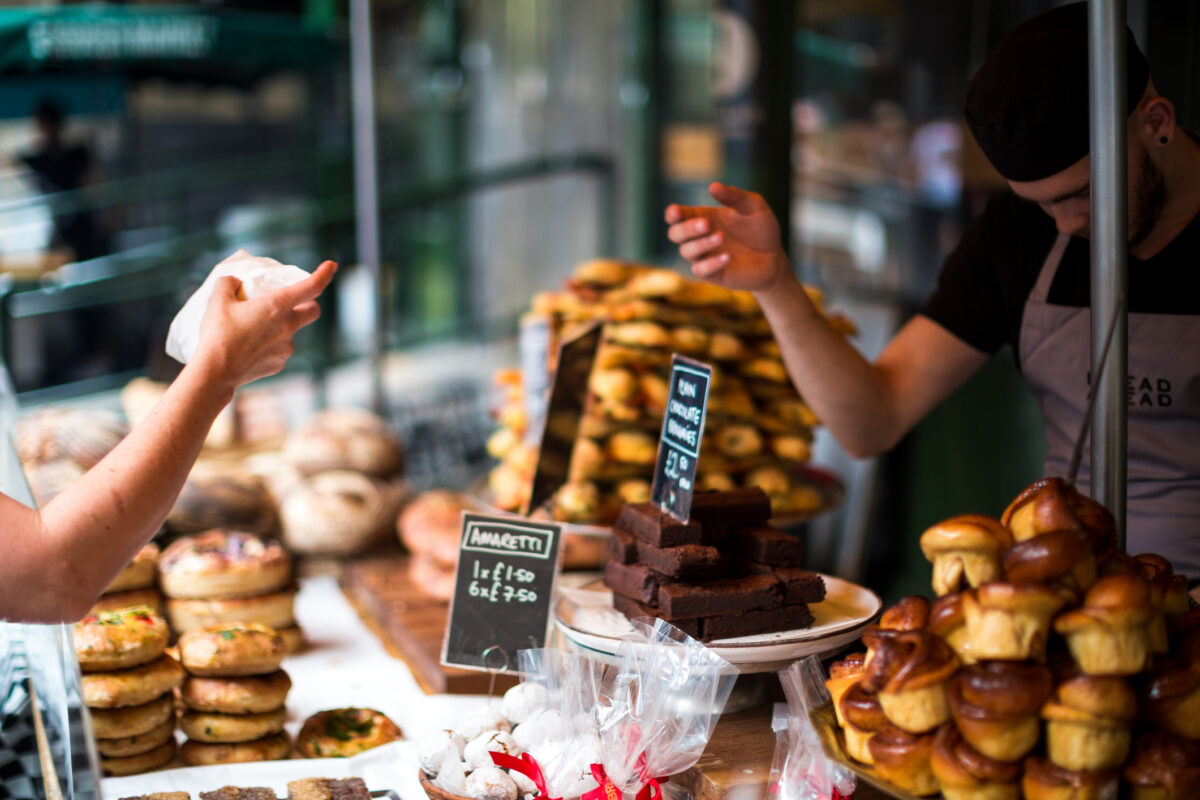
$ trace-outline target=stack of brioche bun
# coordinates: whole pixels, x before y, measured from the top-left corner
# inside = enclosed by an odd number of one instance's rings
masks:
[[[999,520],[968,514],[940,522],[921,535],[921,547],[933,566],[933,587],[939,599],[907,598],[883,614],[879,624],[862,637],[868,651],[834,663],[827,682],[849,757],[874,766],[877,775],[915,795],[943,794],[949,800],[1097,800],[1127,796],[1134,800],[1200,798],[1200,611],[1188,611],[1187,582],[1158,554],[1129,555],[1116,548],[1115,522],[1107,510],[1058,478],[1042,479],[1019,494]]]
[[[771,330],[752,295],[689,279],[674,270],[599,258],[579,265],[563,290],[535,295],[525,324],[544,319],[551,329],[551,348],[588,322],[605,322],[602,340],[587,385],[587,402],[569,466],[569,481],[556,494],[551,508],[554,518],[566,522],[611,524],[623,505],[649,499],[662,415],[666,405],[672,353],[690,356],[713,366],[705,434],[696,477],[696,488],[725,490],[756,485],[768,494],[776,514],[785,516],[814,511],[822,501],[820,493],[800,479],[797,465],[807,462],[816,418],[792,387]],[[529,433],[522,376],[512,369],[499,371],[496,382],[503,396],[496,414],[500,427],[488,441],[489,452],[501,461],[489,476],[490,500],[504,510],[516,511],[527,501],[536,459],[535,443],[539,429]],[[845,318],[829,317],[830,325],[843,333],[853,329]],[[820,294],[811,289],[812,298],[820,307]]]
[[[284,544],[294,552],[313,555],[342,556],[359,553],[392,531],[405,491],[399,476],[405,464],[403,443],[380,416],[359,408],[334,408],[317,412],[308,423],[288,435],[282,450],[283,460],[294,469],[298,479],[287,489],[279,504]]]
[[[91,609],[89,614],[138,606],[147,606],[161,616],[164,612],[164,608],[162,595],[157,586],[157,570],[160,553],[157,544],[151,543],[143,547],[129,564],[117,575]]]
[[[166,599],[166,613],[173,629],[179,634],[207,625],[233,623],[256,623],[274,628],[292,653],[301,647],[302,636],[294,615],[295,586],[292,581],[291,558],[278,542],[263,539],[246,532],[215,529],[193,536],[181,537],[165,549],[158,563],[160,584]]]
[[[165,620],[147,605],[90,614],[74,626],[74,645],[82,673],[81,689],[85,705],[89,707],[102,768],[109,775],[130,775],[161,767],[170,761],[176,752],[174,691],[183,681],[183,672],[178,663],[165,653],[168,640],[168,630]]]
[[[285,759],[290,755],[290,741],[283,729],[286,712],[284,706],[292,682],[279,666],[288,651],[282,639],[271,627],[252,623],[222,623],[196,628],[184,633],[178,640],[180,662],[187,674],[180,691],[186,709],[179,725],[188,738],[181,750],[182,761],[191,766]]]

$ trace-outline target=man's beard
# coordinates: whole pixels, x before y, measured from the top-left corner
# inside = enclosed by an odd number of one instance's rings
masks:
[[[1136,184],[1130,194],[1129,221],[1129,247],[1135,247],[1146,239],[1160,220],[1165,204],[1166,195],[1165,180],[1162,172],[1151,159],[1148,150],[1143,146],[1138,148],[1139,160]]]

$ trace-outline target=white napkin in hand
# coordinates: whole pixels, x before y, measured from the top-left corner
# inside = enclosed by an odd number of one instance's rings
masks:
[[[282,264],[274,259],[254,256],[240,249],[217,264],[201,285],[189,298],[171,323],[166,340],[166,354],[185,365],[194,355],[199,342],[202,321],[218,279],[225,276],[234,276],[242,282],[238,295],[239,299],[248,299],[300,281],[310,274],[295,266]]]

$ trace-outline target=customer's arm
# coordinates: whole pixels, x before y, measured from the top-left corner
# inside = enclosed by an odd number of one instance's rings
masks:
[[[238,280],[221,278],[208,306],[197,352],[146,418],[98,464],[39,511],[0,494],[0,553],[0,618],[39,622],[70,621],[82,617],[106,586],[158,529],[175,501],[216,415],[230,402],[237,386],[280,371],[293,351],[293,337],[298,330],[314,321],[320,313],[316,299],[332,279],[337,265],[325,261],[307,280],[249,300],[237,300]]]
[[[917,316],[904,326],[874,363],[869,362],[824,320],[795,277],[782,247],[778,222],[761,196],[717,183],[709,191],[722,207],[667,207],[668,237],[680,246],[680,254],[692,263],[693,273],[722,286],[754,292],[772,328],[791,379],[810,406],[846,451],[861,458],[889,450],[922,418],[988,360],[987,354],[970,346],[927,317]]]

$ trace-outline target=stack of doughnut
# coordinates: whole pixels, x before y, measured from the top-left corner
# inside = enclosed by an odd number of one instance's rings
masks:
[[[287,489],[281,500],[280,513],[284,544],[294,552],[310,555],[343,556],[360,552],[392,532],[403,495],[403,485],[399,478],[404,466],[404,444],[383,419],[361,408],[335,408],[317,412],[307,424],[289,434],[281,454],[297,475],[296,483]]]
[[[291,652],[299,651],[303,637],[294,617],[295,586],[292,582],[291,558],[276,541],[262,539],[245,532],[214,529],[195,536],[181,537],[165,549],[158,563],[160,584],[166,598],[166,612],[173,629],[178,635],[205,625],[231,623],[257,623],[276,629]]]
[[[1038,481],[1021,493],[999,519],[967,514],[938,523],[921,536],[921,547],[932,564],[936,602],[911,596],[883,614],[879,625],[862,636],[868,652],[834,664],[827,682],[850,757],[873,766],[878,775],[916,796],[941,793],[949,800],[984,797],[999,800],[1098,800],[1123,794],[1136,800],[1200,798],[1200,612],[1187,610],[1187,582],[1158,554],[1128,555],[1115,547],[1115,523],[1108,511],[1057,477]]]
[[[601,319],[607,324],[589,381],[589,397],[570,465],[570,480],[556,495],[552,513],[560,521],[609,524],[624,505],[649,499],[660,425],[667,400],[671,355],[678,352],[714,366],[705,435],[696,479],[697,489],[761,488],[767,493],[778,516],[787,516],[814,510],[821,504],[821,494],[798,478],[796,465],[808,461],[816,418],[791,385],[771,330],[752,295],[689,279],[672,270],[609,260],[581,263],[563,291],[537,294],[529,317],[549,319],[554,339],[566,338],[579,324]],[[488,477],[492,502],[504,510],[517,510],[528,497],[536,454],[529,440],[521,375],[506,369],[496,377],[504,396],[497,415],[501,426],[488,441],[489,452],[502,461]],[[853,330],[847,319],[830,317],[830,324],[844,333]],[[810,289],[810,296],[820,306],[820,294]]]
[[[284,706],[292,682],[280,666],[287,651],[282,638],[268,626],[250,623],[224,623],[195,628],[182,635],[178,642],[180,662],[188,674],[180,690],[185,709],[179,725],[188,738],[180,750],[183,761],[192,766],[286,759],[290,752],[290,741],[283,729],[286,712]]]
[[[150,607],[140,606],[91,614],[74,625],[74,646],[82,673],[81,688],[84,702],[89,708],[102,768],[109,775],[130,775],[161,767],[172,759],[176,751],[174,689],[182,683],[184,675],[178,663],[165,653],[169,633],[165,620]]]
[[[106,589],[90,610],[88,614],[137,606],[148,606],[161,616],[164,612],[163,597],[157,586],[157,569],[160,552],[157,545],[150,543],[141,549],[130,564],[123,569]]]

